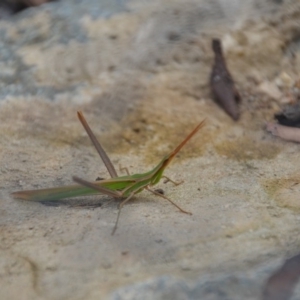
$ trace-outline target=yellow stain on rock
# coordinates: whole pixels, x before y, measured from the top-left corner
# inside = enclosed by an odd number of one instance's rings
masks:
[[[300,201],[299,197],[300,191],[300,174],[296,175],[286,178],[280,178],[265,180],[263,184],[264,188],[269,195],[280,207],[284,207],[292,210],[299,211],[300,209]]]
[[[255,159],[261,160],[262,159],[272,159],[277,156],[280,151],[280,147],[275,145],[272,143],[257,141],[250,137],[241,137],[243,138],[238,138],[234,140],[227,140],[222,142],[215,145],[216,152],[220,155],[222,155],[234,160],[241,161],[245,161]]]

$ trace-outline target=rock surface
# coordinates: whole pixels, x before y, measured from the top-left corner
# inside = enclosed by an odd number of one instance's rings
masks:
[[[264,81],[274,85],[279,74],[286,73],[292,81],[299,82],[300,59],[299,40],[300,1],[230,1],[163,1],[130,1],[94,0],[78,1],[64,0],[29,9],[9,20],[0,20],[0,153],[1,157],[0,226],[0,299],[7,299],[223,299],[260,299],[264,283],[285,258],[298,253],[300,244],[299,187],[299,144],[283,142],[264,131],[264,121],[271,120],[280,107],[281,100],[259,90]],[[115,165],[126,166],[132,174],[149,170],[184,138],[204,117],[208,124],[186,146],[166,171],[166,175],[177,181],[184,180],[184,184],[175,187],[162,181],[157,187],[182,207],[193,212],[192,216],[182,214],[166,201],[144,192],[123,207],[117,234],[110,236],[117,214],[118,201],[107,203],[111,198],[105,196],[71,199],[58,206],[15,200],[9,194],[17,190],[40,188],[71,184],[73,174],[92,181],[98,176],[107,178],[108,174],[76,117],[76,110],[82,110],[91,126]],[[222,38],[228,66],[242,95],[241,118],[236,124],[212,101],[208,85],[213,57],[210,47],[212,37]],[[91,210],[90,204],[105,204]],[[288,91],[278,87],[284,98]],[[299,299],[297,290],[292,299]]]

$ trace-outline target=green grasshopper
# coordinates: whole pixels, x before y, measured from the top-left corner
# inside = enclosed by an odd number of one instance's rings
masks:
[[[80,196],[93,195],[101,193],[116,198],[125,199],[120,203],[116,221],[112,233],[113,236],[117,228],[121,210],[125,203],[126,203],[136,194],[145,189],[154,194],[167,200],[182,212],[191,215],[191,213],[185,210],[180,207],[170,199],[155,190],[150,189],[150,187],[156,185],[163,176],[176,185],[180,184],[171,180],[167,177],[163,175],[164,170],[175,156],[181,149],[198,131],[204,124],[203,120],[176,148],[162,159],[160,163],[150,171],[145,173],[123,176],[118,176],[114,167],[101,145],[96,138],[84,117],[82,112],[78,111],[77,114],[80,121],[83,126],[104,163],[112,179],[108,179],[92,182],[86,181],[73,175],[73,180],[80,185],[72,185],[53,188],[23,191],[19,191],[12,193],[13,197],[19,199],[33,201],[51,201]]]

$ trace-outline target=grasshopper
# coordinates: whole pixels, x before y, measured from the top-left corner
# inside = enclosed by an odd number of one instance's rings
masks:
[[[92,182],[73,176],[73,180],[79,185],[72,185],[53,188],[19,191],[12,193],[13,198],[32,201],[53,201],[80,196],[93,195],[101,193],[110,196],[114,198],[118,198],[124,200],[120,203],[116,221],[112,233],[113,236],[117,228],[122,207],[135,195],[145,189],[155,195],[163,198],[167,200],[182,212],[191,215],[191,213],[183,209],[171,200],[162,194],[150,188],[158,183],[163,176],[178,186],[178,184],[167,177],[163,175],[164,170],[175,156],[182,148],[203,126],[205,121],[200,122],[196,127],[173,151],[166,155],[164,157],[155,168],[145,173],[122,176],[119,177],[112,163],[104,150],[92,131],[84,117],[82,112],[78,111],[77,114],[80,121],[87,133],[111,176],[111,179],[106,179]]]

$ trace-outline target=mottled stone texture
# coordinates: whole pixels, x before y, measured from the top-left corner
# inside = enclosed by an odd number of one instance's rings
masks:
[[[45,299],[58,300],[73,299],[260,299],[264,282],[285,258],[297,253],[300,245],[299,145],[282,141],[268,134],[263,126],[280,108],[282,99],[295,100],[295,83],[299,80],[300,60],[299,35],[300,1],[130,1],[96,0],[78,1],[64,0],[50,3],[26,10],[0,23],[0,175],[0,299]],[[80,108],[115,165],[126,166],[132,174],[149,170],[205,117],[207,124],[182,151],[166,171],[166,175],[185,184],[177,186],[161,182],[157,187],[182,207],[193,212],[192,216],[182,214],[168,202],[144,192],[124,207],[116,235],[111,235],[117,212],[117,202],[105,196],[71,199],[57,206],[14,200],[9,194],[14,191],[71,184],[73,174],[92,181],[98,176],[107,178],[108,174],[76,117]],[[211,38],[221,38],[228,67],[242,96],[240,120],[235,123],[212,99],[208,84],[213,58]],[[290,77],[290,86],[278,85],[276,97],[271,97],[265,88],[263,93],[258,86],[276,85],[284,72]],[[84,204],[102,204],[106,205],[92,209]]]

